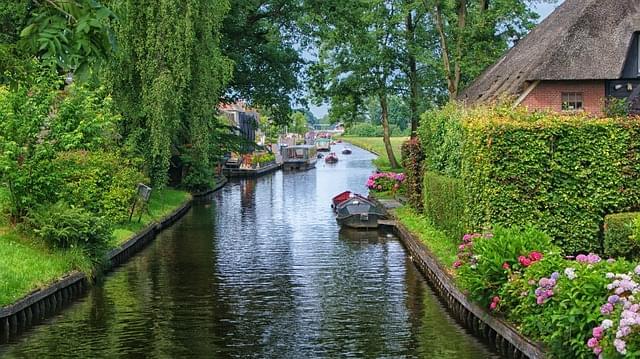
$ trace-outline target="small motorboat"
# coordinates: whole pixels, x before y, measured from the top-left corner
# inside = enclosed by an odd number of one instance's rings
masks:
[[[342,150],[342,154],[343,154],[347,155],[352,154],[352,150],[348,147],[347,147]]]
[[[340,143],[342,143],[342,141],[343,140],[339,139],[335,142]]]
[[[317,156],[318,159],[321,159],[325,156],[321,153],[318,153]]]
[[[336,219],[339,225],[357,229],[364,229],[377,228],[379,225],[377,220],[384,220],[386,217],[384,210],[380,208],[377,204],[363,196],[356,194],[349,193],[348,198],[340,203],[335,207]],[[345,193],[342,193],[336,197],[342,197],[346,196]]]
[[[338,162],[338,158],[336,154],[332,152],[326,156],[325,157],[325,162],[331,164],[337,163]]]

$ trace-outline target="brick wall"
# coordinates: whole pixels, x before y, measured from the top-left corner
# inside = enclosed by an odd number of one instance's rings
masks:
[[[602,109],[605,96],[605,80],[591,80],[589,81],[541,81],[538,85],[524,100],[521,104],[531,110],[540,109],[547,109],[560,112],[562,109],[562,92],[579,92],[583,94],[583,107],[585,111],[595,115],[602,115]]]

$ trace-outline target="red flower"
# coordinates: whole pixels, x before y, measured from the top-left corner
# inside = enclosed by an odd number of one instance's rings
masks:
[[[455,261],[453,264],[453,267],[457,269],[458,268],[462,266],[463,264],[462,262],[458,260],[459,261]]]
[[[542,253],[536,251],[529,253],[529,259],[534,262],[541,260],[543,257]]]
[[[531,260],[524,256],[520,256],[518,259],[519,263],[524,267],[527,267],[531,265],[532,264]]]
[[[500,302],[500,298],[499,296],[495,296],[494,298],[493,296],[492,302],[494,303],[498,303]]]
[[[497,307],[497,302],[492,302],[489,307],[491,310],[495,310]]]
[[[509,263],[505,262],[504,264],[503,262],[502,268],[506,270],[510,269],[510,267]]]

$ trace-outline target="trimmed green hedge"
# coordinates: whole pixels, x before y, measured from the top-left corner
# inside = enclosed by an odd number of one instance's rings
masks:
[[[465,203],[464,188],[462,180],[439,175],[432,172],[425,172],[423,193],[424,199],[424,212],[432,221],[437,228],[444,231],[454,238],[461,238],[465,233]]]
[[[635,239],[636,223],[640,218],[640,212],[628,212],[609,215],[604,217],[604,254],[611,257],[621,257],[632,258],[637,257],[640,252],[640,243]]]
[[[455,110],[449,105],[439,113],[429,112],[422,118],[421,135],[426,156],[425,169],[452,177],[459,177],[464,185],[464,217],[460,220],[472,230],[495,224],[507,226],[532,224],[549,234],[567,253],[603,252],[603,221],[606,214],[636,209],[640,203],[640,122],[635,119],[594,119],[583,115],[567,116],[555,114],[531,113],[521,110],[479,108],[472,110]],[[438,208],[440,202],[424,205]],[[430,216],[442,215],[431,211]]]

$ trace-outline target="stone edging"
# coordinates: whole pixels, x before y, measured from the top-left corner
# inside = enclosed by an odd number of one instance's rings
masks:
[[[221,181],[217,182],[216,185],[212,188],[208,190],[200,192],[192,193],[193,198],[199,198],[204,197],[222,188],[228,182],[228,178],[223,176]]]
[[[534,359],[545,358],[545,350],[538,345],[522,335],[511,325],[491,315],[485,310],[474,303],[470,302],[467,298],[456,286],[453,279],[440,264],[436,258],[419,239],[414,236],[404,225],[396,221],[394,228],[397,235],[409,253],[410,258],[423,274],[450,310],[454,317],[477,336],[482,338],[488,342],[492,348],[502,355],[509,358],[529,358]]]
[[[30,327],[53,315],[78,298],[90,287],[90,281],[86,274],[75,271],[68,274],[46,287],[38,289],[12,304],[0,308],[0,343],[6,342]],[[170,226],[190,210],[194,199],[189,199],[174,211],[157,222],[152,223],[143,230],[118,247],[110,251],[106,256],[109,264],[104,269],[104,273],[124,263],[151,241],[164,229]],[[204,196],[222,188],[227,182],[226,178],[217,184],[215,188],[203,194],[194,194],[193,197]]]

